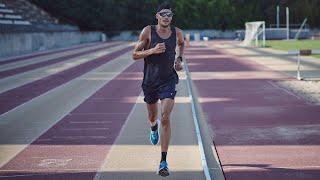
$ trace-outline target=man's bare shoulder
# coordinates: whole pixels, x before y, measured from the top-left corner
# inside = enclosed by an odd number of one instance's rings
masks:
[[[178,44],[183,44],[184,38],[183,32],[180,28],[176,27],[175,26],[176,30],[176,33]]]
[[[145,38],[149,39],[147,38],[149,37],[151,30],[151,26],[149,25],[147,26],[145,26],[142,30],[140,36],[140,37]]]
[[[175,27],[176,31],[176,33],[183,33],[183,30],[177,27]]]

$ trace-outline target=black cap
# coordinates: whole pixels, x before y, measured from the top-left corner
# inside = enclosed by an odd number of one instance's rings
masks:
[[[160,4],[157,9],[157,12],[159,12],[163,9],[170,9],[171,11],[171,7],[169,3],[168,2],[164,2]]]

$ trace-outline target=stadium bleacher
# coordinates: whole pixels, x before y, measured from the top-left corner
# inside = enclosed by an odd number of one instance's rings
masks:
[[[26,0],[0,0],[0,32],[46,32],[55,31],[53,32],[62,31],[77,31],[79,30],[77,26],[70,25],[64,24],[59,24],[59,21],[40,8]]]
[[[1,2],[0,5],[0,24],[7,24],[24,25],[30,25],[31,23],[27,20],[26,20],[19,14],[9,7],[3,2]]]

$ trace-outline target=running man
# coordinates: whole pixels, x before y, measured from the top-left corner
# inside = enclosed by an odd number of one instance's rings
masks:
[[[169,176],[169,170],[166,158],[170,140],[171,133],[170,120],[170,115],[174,105],[174,100],[176,93],[176,85],[179,81],[179,78],[176,72],[182,70],[182,64],[184,45],[183,33],[182,30],[176,27],[170,26],[173,15],[170,5],[165,3],[159,5],[156,15],[159,24],[146,26],[141,32],[138,43],[137,43],[133,52],[133,59],[135,60],[144,59],[144,75],[142,84],[142,88],[144,93],[144,101],[146,102],[148,111],[148,118],[151,127],[150,136],[150,140],[153,145],[156,145],[159,141],[158,118],[157,120],[158,110],[158,101],[160,98],[161,104],[161,115],[160,120],[161,130],[160,134],[161,152],[161,157],[158,174],[162,176]],[[178,55],[176,59],[176,45],[178,45]]]

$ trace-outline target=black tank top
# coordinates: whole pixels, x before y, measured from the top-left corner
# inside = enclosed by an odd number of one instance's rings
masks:
[[[156,26],[152,24],[151,29],[151,33],[150,48],[154,48],[158,43],[165,43],[166,49],[164,53],[158,54],[154,54],[144,58],[144,74],[142,86],[145,89],[156,89],[168,83],[178,83],[178,76],[174,68],[175,55],[176,43],[176,34],[175,27],[171,27],[171,33],[170,37],[166,39],[162,39],[158,34],[156,30]]]

